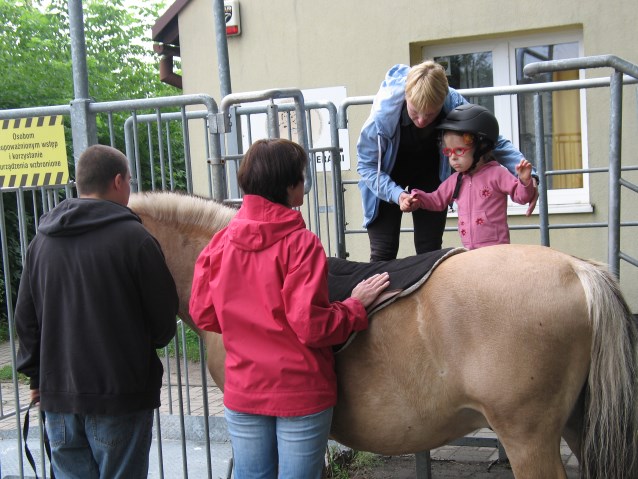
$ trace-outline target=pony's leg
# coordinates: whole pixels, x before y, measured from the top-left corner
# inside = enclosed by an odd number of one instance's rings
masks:
[[[520,400],[506,403],[496,404],[496,400],[485,409],[485,416],[492,428],[505,448],[515,479],[567,479],[566,472],[563,464],[560,449],[562,427],[570,413],[557,402],[536,400],[531,395],[527,402]]]
[[[498,436],[506,451],[515,479],[567,479],[566,473],[560,453],[560,437],[557,433],[547,434],[539,430],[533,433],[522,433],[515,435],[511,433],[500,434],[497,430]]]
[[[585,393],[583,390],[570,416],[563,432],[563,437],[580,464],[581,460],[581,443],[584,424],[585,404]]]

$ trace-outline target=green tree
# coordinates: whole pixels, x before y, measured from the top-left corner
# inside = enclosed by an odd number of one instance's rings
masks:
[[[0,92],[0,109],[17,108],[47,105],[66,104],[73,98],[73,86],[68,12],[68,2],[64,0],[0,0],[0,20],[3,32],[0,36],[0,64],[3,70],[3,88]],[[124,99],[163,96],[179,94],[178,90],[159,81],[157,62],[152,53],[151,26],[164,7],[164,0],[149,1],[139,6],[124,6],[124,0],[85,0],[83,4],[90,96],[97,101],[110,101]]]
[[[0,91],[0,109],[11,109],[68,104],[74,97],[68,6],[68,0],[0,0],[0,67],[3,73],[2,87]],[[83,0],[83,7],[90,97],[97,102],[176,95],[181,94],[179,90],[160,82],[157,59],[152,52],[151,27],[165,7],[164,0],[150,0],[134,5],[125,5],[124,0]],[[20,244],[18,234],[16,194],[3,194],[4,202],[12,289],[15,296],[21,269]],[[113,114],[114,143],[117,148],[124,149],[123,124],[129,113]],[[111,137],[106,117],[97,117],[98,142],[109,145]],[[67,154],[71,175],[74,170],[70,126],[70,121],[65,119]],[[4,293],[4,263],[0,272],[1,301],[0,320],[6,321],[7,306]],[[35,222],[32,216],[27,221],[29,239],[34,234]],[[33,212],[33,197],[26,193],[27,212]],[[173,151],[177,171],[182,171],[180,164],[179,151]],[[171,132],[172,142],[181,141],[181,131]],[[140,145],[146,145],[145,133],[141,130]],[[141,150],[142,160],[148,157],[148,152]],[[176,188],[185,188],[180,182]],[[150,172],[142,176],[148,179]]]

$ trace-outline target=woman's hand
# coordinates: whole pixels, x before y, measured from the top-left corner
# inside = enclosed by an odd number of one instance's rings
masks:
[[[401,193],[399,199],[399,204],[401,211],[406,212],[411,212],[418,209],[418,203],[416,198],[412,195],[406,192],[407,193]]]
[[[390,283],[389,274],[385,272],[383,273],[376,274],[360,282],[352,291],[351,297],[359,300],[363,305],[366,308],[372,304],[379,294],[387,288]]]

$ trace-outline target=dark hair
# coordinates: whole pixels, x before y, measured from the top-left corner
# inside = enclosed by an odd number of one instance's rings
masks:
[[[252,144],[242,159],[237,176],[239,185],[245,194],[259,195],[273,202],[288,206],[288,187],[296,186],[300,181],[304,181],[304,174],[308,161],[308,157],[304,149],[298,144],[286,139],[262,139]]]
[[[128,169],[128,161],[125,155],[118,150],[109,146],[101,145],[92,145],[81,154],[76,166],[76,185],[79,194],[105,194],[111,182],[118,174],[126,176]]]

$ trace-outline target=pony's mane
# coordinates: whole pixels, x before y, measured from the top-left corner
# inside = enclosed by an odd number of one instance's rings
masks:
[[[159,191],[155,192],[131,193],[128,206],[137,214],[141,216],[147,216],[164,223],[216,232],[225,227],[237,211],[216,201],[196,196],[171,192]]]

